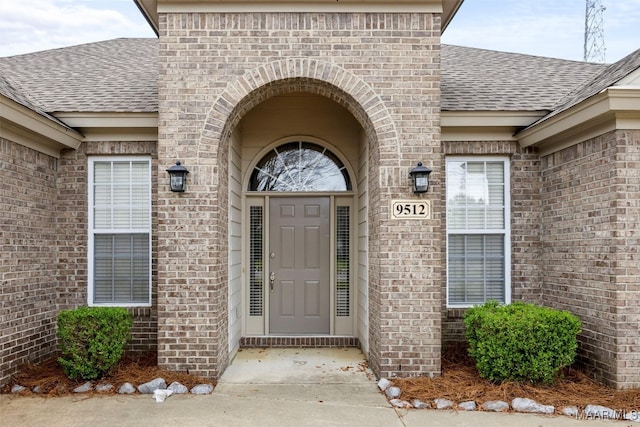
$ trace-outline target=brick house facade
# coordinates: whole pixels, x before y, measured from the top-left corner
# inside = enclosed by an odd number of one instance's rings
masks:
[[[158,40],[118,40],[0,59],[0,99],[4,105],[0,142],[6,208],[3,219],[12,229],[3,232],[1,383],[6,383],[22,362],[41,359],[55,352],[55,317],[59,310],[84,305],[124,305],[135,314],[133,350],[156,350],[161,367],[212,377],[219,377],[242,345],[358,345],[378,376],[439,375],[441,347],[465,339],[461,319],[465,308],[488,299],[529,301],[571,311],[581,318],[580,357],[603,381],[619,388],[640,387],[640,285],[637,278],[638,150],[640,139],[640,51],[610,66],[440,45],[440,35],[461,3],[457,1],[407,2],[283,2],[267,5],[245,1],[187,3],[161,0],[136,2],[158,34]],[[288,244],[304,257],[304,266],[291,268],[301,275],[306,298],[288,300],[299,279],[282,279]],[[170,192],[165,170],[178,160],[189,169],[186,192]],[[428,193],[414,195],[408,174],[419,161],[432,169]],[[305,240],[286,240],[297,226],[285,218],[298,208],[314,216],[321,211],[319,224],[302,221]],[[311,156],[336,175],[303,175],[301,163],[287,163],[287,155]],[[290,189],[260,189],[268,166],[280,178],[298,174]],[[399,216],[394,207],[408,203],[428,208],[423,216]],[[126,291],[115,278],[124,253],[131,265]],[[72,77],[68,65],[83,63],[84,78]],[[61,65],[44,74],[52,60]],[[71,82],[83,90],[64,91]],[[316,319],[302,330],[307,317]]]

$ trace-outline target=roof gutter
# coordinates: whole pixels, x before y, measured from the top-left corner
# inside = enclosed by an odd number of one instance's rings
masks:
[[[541,155],[547,155],[611,131],[619,129],[632,130],[640,129],[640,90],[636,87],[619,87],[613,86],[569,109],[558,114],[538,122],[520,132],[517,137],[523,147],[534,146],[539,147]]]
[[[78,132],[53,120],[46,117],[3,95],[0,95],[0,108],[3,124],[0,128],[0,136],[7,139],[54,157],[59,158],[62,149],[78,149],[84,137]]]

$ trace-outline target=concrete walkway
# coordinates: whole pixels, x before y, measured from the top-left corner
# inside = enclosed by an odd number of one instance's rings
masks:
[[[0,395],[0,426],[155,426],[232,426],[236,427],[337,426],[359,426],[410,427],[426,426],[461,427],[516,425],[520,427],[597,427],[640,424],[628,422],[598,421],[580,421],[560,416],[553,417],[522,414],[505,414],[425,410],[401,410],[392,408],[377,387],[375,379],[364,363],[363,355],[356,349],[246,349],[240,352],[220,380],[213,394],[208,396],[172,395],[164,403],[156,403],[151,396],[85,396],[77,395],[60,398],[25,397],[6,395]]]

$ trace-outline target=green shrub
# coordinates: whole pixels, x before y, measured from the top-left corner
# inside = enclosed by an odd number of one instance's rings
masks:
[[[481,377],[495,381],[510,380],[537,383],[552,383],[563,367],[571,365],[575,358],[577,347],[577,335],[580,331],[581,324],[578,318],[569,312],[518,302],[508,305],[501,305],[492,301],[483,305],[469,309],[465,315],[464,320],[470,355],[475,361]]]
[[[89,380],[96,379],[110,372],[119,362],[130,339],[132,324],[132,316],[126,309],[113,307],[82,307],[72,310],[61,311],[57,318],[60,355],[58,361],[67,376],[71,379],[82,379]]]

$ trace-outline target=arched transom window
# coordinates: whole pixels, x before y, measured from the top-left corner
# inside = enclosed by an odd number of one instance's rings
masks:
[[[351,183],[345,165],[330,151],[324,147],[313,143],[299,141],[285,144],[275,148],[265,155],[255,167],[251,176],[249,187],[249,191],[300,192],[338,192],[351,190]]]

